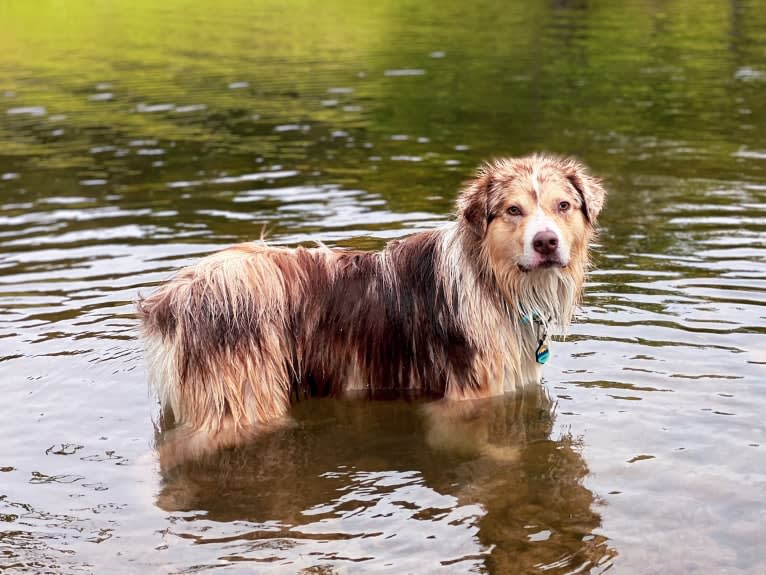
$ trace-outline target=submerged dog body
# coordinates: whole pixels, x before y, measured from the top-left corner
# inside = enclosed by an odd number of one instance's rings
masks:
[[[207,257],[181,272],[138,305],[150,358],[150,377],[163,405],[187,435],[190,451],[232,444],[256,430],[282,419],[292,402],[304,396],[337,394],[353,390],[413,390],[452,399],[485,397],[520,388],[541,378],[536,352],[552,330],[566,330],[580,296],[588,261],[587,249],[606,192],[576,161],[538,155],[486,164],[460,194],[457,220],[437,230],[418,233],[390,243],[381,252],[273,247],[260,243],[240,244]]]

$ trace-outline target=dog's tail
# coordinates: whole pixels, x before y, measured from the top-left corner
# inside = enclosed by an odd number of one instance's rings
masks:
[[[213,255],[182,271],[148,297],[139,299],[137,309],[148,353],[150,383],[157,394],[163,409],[171,412],[189,440],[191,453],[207,440],[230,444],[229,437],[280,419],[288,409],[292,369],[288,361],[292,356],[287,327],[285,285],[282,270],[263,249],[236,247]]]

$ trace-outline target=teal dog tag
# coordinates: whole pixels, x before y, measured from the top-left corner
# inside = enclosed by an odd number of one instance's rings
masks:
[[[541,339],[537,348],[535,352],[535,356],[537,364],[545,364],[548,360],[550,356],[550,352],[548,347],[546,343],[545,344],[545,339]]]

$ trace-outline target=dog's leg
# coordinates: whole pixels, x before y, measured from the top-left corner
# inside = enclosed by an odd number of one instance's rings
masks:
[[[290,420],[286,415],[267,424],[244,425],[237,424],[232,417],[228,416],[221,420],[218,430],[211,432],[205,429],[196,428],[187,423],[183,423],[163,433],[156,446],[161,471],[165,474],[181,464],[201,461],[223,449],[236,447],[245,444],[263,434],[274,431],[289,424]]]
[[[162,467],[166,469],[184,460],[198,458],[219,449],[239,445],[259,434],[284,424],[290,403],[291,373],[285,362],[284,343],[284,331],[266,325],[261,328],[261,338],[256,342],[247,342],[237,347],[206,355],[186,358],[186,367],[179,370],[177,380],[168,383],[176,387],[170,395],[173,399],[170,406],[178,426],[167,433],[159,448]]]

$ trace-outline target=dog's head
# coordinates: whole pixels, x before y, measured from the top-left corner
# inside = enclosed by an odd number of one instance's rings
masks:
[[[573,267],[584,270],[587,262],[587,248],[595,230],[595,223],[604,203],[606,193],[599,180],[589,175],[584,166],[575,160],[543,155],[534,155],[517,159],[503,159],[485,164],[479,170],[475,179],[469,182],[458,200],[458,213],[460,225],[467,229],[473,238],[481,243],[493,269],[500,274],[537,272],[548,269]]]

